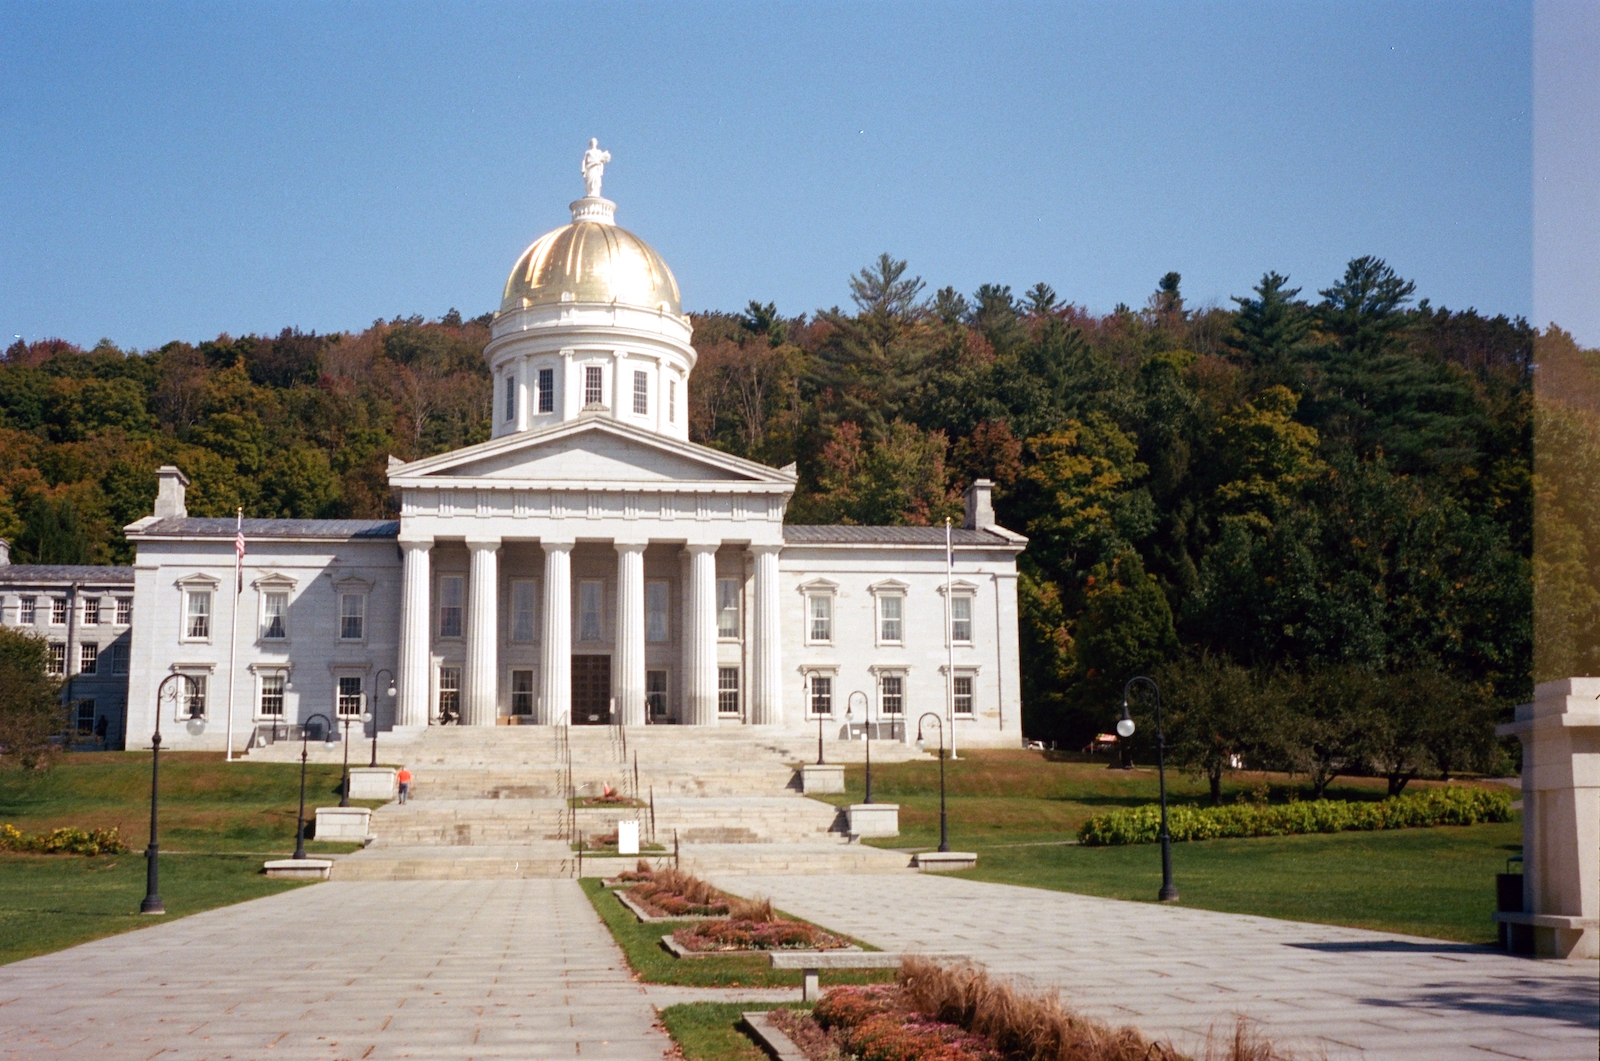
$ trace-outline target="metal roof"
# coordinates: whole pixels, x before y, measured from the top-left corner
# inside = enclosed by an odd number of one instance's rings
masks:
[[[941,526],[786,525],[783,529],[785,544],[856,544],[944,546],[946,529]],[[956,528],[951,531],[951,544],[967,546],[1004,546],[1018,544],[1002,536],[986,530]]]
[[[399,533],[399,522],[394,520],[315,519],[247,519],[242,520],[242,530],[246,539],[279,538],[372,539],[397,538]],[[129,537],[210,537],[233,538],[236,531],[235,518],[166,517],[148,524],[131,533]]]
[[[82,582],[100,584],[132,584],[134,580],[134,568],[122,566],[66,565],[23,565],[7,564],[0,566],[0,583],[61,583]]]

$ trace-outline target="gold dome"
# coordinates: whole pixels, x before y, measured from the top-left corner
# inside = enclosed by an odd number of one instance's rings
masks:
[[[674,276],[659,255],[639,237],[613,224],[579,220],[546,234],[530,246],[517,261],[505,286],[501,313],[523,307],[565,302],[617,303],[663,310],[681,316],[680,294]]]

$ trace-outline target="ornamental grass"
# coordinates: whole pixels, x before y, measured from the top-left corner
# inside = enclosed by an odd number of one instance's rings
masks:
[[[1448,786],[1372,802],[1321,800],[1272,805],[1244,803],[1216,807],[1168,806],[1168,822],[1171,839],[1178,841],[1462,825],[1510,821],[1512,796],[1506,791],[1464,786]],[[1087,847],[1155,842],[1159,838],[1160,809],[1156,804],[1094,816],[1079,828],[1079,841]]]
[[[58,828],[47,833],[31,834],[23,833],[11,824],[0,826],[0,850],[39,854],[70,854],[88,856],[125,853],[128,849],[116,828],[85,830],[70,827]]]
[[[773,911],[769,900],[733,900],[729,919],[703,922],[675,930],[672,938],[687,949],[699,953],[719,951],[813,949],[820,950],[839,949],[850,945],[849,941],[808,923],[778,918]],[[753,914],[751,918],[739,917],[741,911]]]
[[[627,890],[627,895],[653,916],[722,916],[729,914],[729,898],[710,884],[692,875],[670,868],[648,871],[642,859],[634,875],[643,877],[647,871],[649,876]]]

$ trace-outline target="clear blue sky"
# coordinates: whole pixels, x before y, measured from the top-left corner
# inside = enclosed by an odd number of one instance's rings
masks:
[[[0,326],[5,333],[142,347],[227,333],[359,329],[378,317],[492,310],[516,255],[539,234],[565,222],[587,136],[613,152],[605,186],[623,224],[653,244],[675,270],[688,309],[738,309],[754,297],[790,314],[847,302],[847,275],[888,249],[934,286],[1049,282],[1062,297],[1100,311],[1144,301],[1164,271],[1179,270],[1191,305],[1242,295],[1270,268],[1314,293],[1359,254],[1381,255],[1437,304],[1515,315],[1532,313],[1532,12],[1528,3],[567,5],[0,3],[6,74],[0,82]]]

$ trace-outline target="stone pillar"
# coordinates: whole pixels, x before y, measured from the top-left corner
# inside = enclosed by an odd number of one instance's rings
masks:
[[[408,541],[401,543],[403,558],[403,579],[397,714],[395,722],[396,728],[421,727],[428,724],[430,680],[429,653],[431,623],[430,562],[431,541]]]
[[[717,725],[717,653],[715,556],[718,546],[714,544],[691,544],[686,547],[690,557],[690,573],[687,600],[686,638],[687,660],[686,686],[688,724],[710,726]]]
[[[517,394],[517,403],[515,423],[515,429],[520,432],[529,429],[533,412],[530,402],[536,400],[530,380],[530,358],[525,356],[518,359],[516,364]]]
[[[463,725],[486,726],[495,724],[497,696],[498,646],[497,606],[498,602],[497,551],[499,544],[498,540],[469,540],[470,560],[468,600],[467,654],[464,678]]]
[[[775,545],[752,546],[755,564],[755,593],[752,631],[751,722],[758,725],[779,725],[783,722],[781,640],[779,613],[778,562],[780,547]]]
[[[616,665],[614,685],[620,722],[627,726],[640,726],[646,723],[645,696],[645,636],[643,555],[645,543],[615,542],[618,555],[618,593],[616,639]]]
[[[545,557],[540,679],[541,689],[538,719],[540,724],[566,724],[570,722],[571,680],[571,606],[570,565],[573,542],[543,540],[541,544]]]

